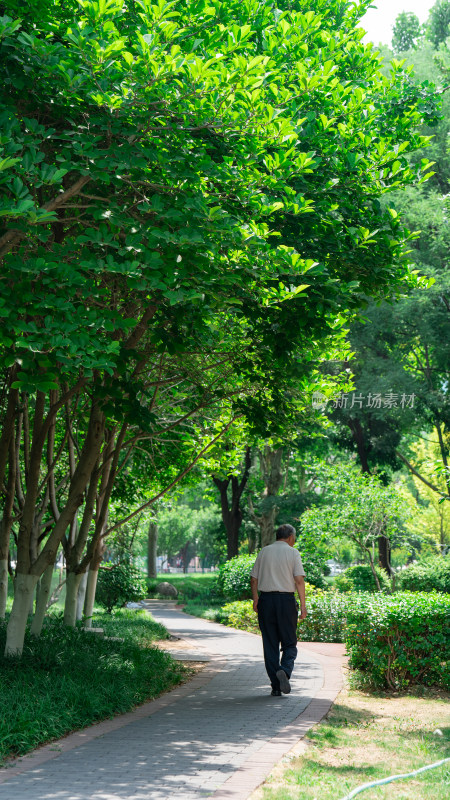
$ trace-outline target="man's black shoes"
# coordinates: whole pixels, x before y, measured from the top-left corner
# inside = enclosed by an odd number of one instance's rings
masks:
[[[291,689],[289,679],[287,675],[282,668],[276,672],[276,676],[279,682],[281,691],[284,695],[290,693]]]
[[[271,692],[271,696],[281,697],[281,693],[280,689],[277,689],[273,688]]]

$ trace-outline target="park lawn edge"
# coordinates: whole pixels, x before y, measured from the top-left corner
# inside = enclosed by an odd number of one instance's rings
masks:
[[[450,716],[448,710],[449,694],[440,690],[425,689],[420,697],[418,692],[399,695],[390,693],[368,694],[354,689],[346,683],[326,717],[309,731],[305,738],[274,768],[264,783],[250,796],[249,800],[323,800],[342,800],[349,792],[366,783],[396,774],[404,774],[450,756]],[[361,795],[362,800],[393,800],[402,798],[412,800],[447,800],[450,777],[450,763],[409,780],[400,781],[364,791]]]

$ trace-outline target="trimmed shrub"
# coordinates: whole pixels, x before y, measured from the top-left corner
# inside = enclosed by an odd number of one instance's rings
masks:
[[[423,563],[412,564],[396,575],[396,588],[401,591],[422,592],[429,592],[436,591],[446,593],[450,593],[450,558],[446,557],[439,557]]]
[[[217,577],[217,587],[218,591],[222,596],[231,601],[238,600],[251,599],[250,576],[251,571],[256,559],[257,554],[237,556],[224,563],[219,569]]]
[[[259,633],[258,619],[257,615],[253,610],[253,604],[251,600],[230,602],[215,612],[215,620],[222,623],[241,630],[254,633]]]
[[[343,642],[345,634],[346,611],[349,601],[349,595],[340,594],[336,592],[325,592],[316,589],[314,593],[307,596],[307,607],[308,613],[305,620],[299,620],[297,628],[297,636],[299,641],[338,642]]]
[[[377,592],[378,588],[373,574],[369,564],[364,564],[351,566],[333,580],[333,587],[340,592]],[[379,580],[382,592],[389,593],[391,587],[389,578],[386,572],[376,565],[375,570]]]
[[[346,640],[350,658],[350,666],[359,671],[368,684],[378,688],[401,689],[413,684],[434,685],[446,689],[450,688],[450,596],[434,593],[397,593],[393,596],[375,595],[359,595],[348,603],[346,611]]]
[[[145,597],[147,592],[146,580],[144,574],[130,563],[124,562],[105,569],[100,569],[98,579],[96,595],[96,601],[111,614],[112,608],[122,607],[128,602],[135,602]]]

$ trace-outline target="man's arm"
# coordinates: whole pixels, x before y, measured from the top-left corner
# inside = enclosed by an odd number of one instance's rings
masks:
[[[303,576],[294,576],[297,592],[300,600],[301,608],[300,619],[305,619],[307,615],[306,605],[305,590],[305,581]]]
[[[251,577],[251,588],[253,600],[253,609],[256,613],[257,612],[258,604],[258,582],[257,578]]]

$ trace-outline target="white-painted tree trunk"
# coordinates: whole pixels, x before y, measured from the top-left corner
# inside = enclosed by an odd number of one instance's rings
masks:
[[[85,621],[84,625],[88,628],[92,627],[92,618],[94,606],[98,574],[98,569],[94,570],[89,570],[88,575],[84,611]]]
[[[64,624],[69,626],[74,627],[76,623],[78,592],[82,576],[82,573],[67,572],[66,581],[66,592],[64,614]]]
[[[11,613],[7,628],[7,637],[5,651],[5,656],[21,655],[23,649],[26,626],[31,602],[38,579],[37,575],[23,574],[18,573],[14,582],[14,599]]]
[[[77,600],[77,604],[76,617],[77,621],[81,620],[83,615],[83,610],[85,601],[88,573],[86,570],[82,575],[78,590]]]
[[[5,619],[6,608],[8,589],[8,559],[1,559],[0,562],[0,619]]]
[[[47,567],[42,576],[40,582],[37,596],[35,613],[31,625],[31,632],[34,636],[39,637],[41,633],[43,623],[47,608],[47,603],[50,595],[54,566],[52,564]]]

